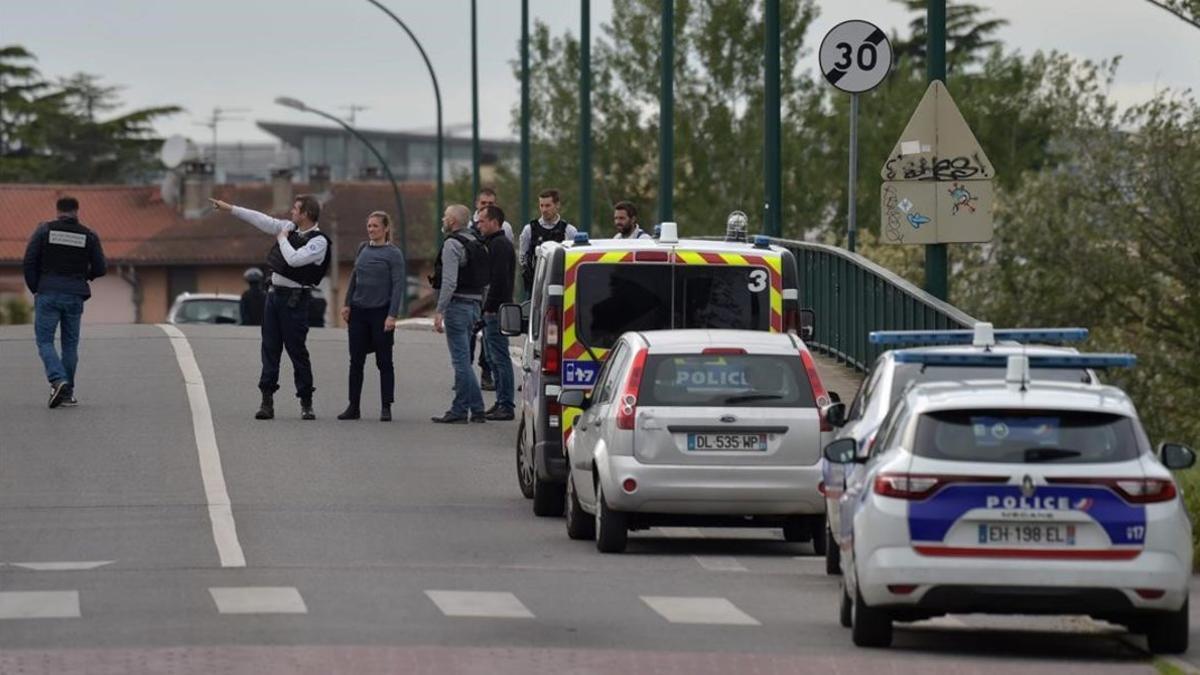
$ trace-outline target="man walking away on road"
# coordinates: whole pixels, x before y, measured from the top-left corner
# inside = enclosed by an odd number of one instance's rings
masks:
[[[271,274],[261,331],[262,340],[261,349],[262,368],[259,383],[263,401],[254,418],[264,420],[274,418],[273,396],[278,387],[280,360],[285,348],[292,363],[296,393],[301,405],[301,420],[315,420],[312,397],[314,390],[312,369],[306,341],[309,326],[308,313],[313,290],[321,281],[329,269],[328,238],[318,228],[320,205],[313,195],[300,195],[294,200],[289,220],[276,219],[262,213],[214,199],[210,200],[215,208],[231,212],[235,216],[276,237],[276,243],[268,253],[266,262]]]
[[[436,423],[485,422],[484,405],[480,388],[472,367],[469,351],[469,335],[480,318],[482,301],[489,279],[489,264],[487,250],[480,238],[469,226],[470,212],[465,205],[455,204],[446,208],[443,219],[443,227],[446,237],[435,265],[435,273],[429,280],[438,293],[437,307],[434,323],[434,331],[445,333],[454,373],[454,399],[450,409],[442,415],[431,419]]]
[[[264,274],[258,267],[251,267],[246,270],[243,276],[249,286],[243,293],[240,300],[240,310],[241,324],[249,326],[261,326],[263,318],[266,299],[266,294],[263,285]]]
[[[503,232],[504,213],[498,206],[486,206],[479,221],[479,226],[489,253],[490,279],[483,308],[484,326],[484,346],[494,373],[496,396],[496,404],[485,414],[488,420],[514,420],[514,377],[508,339],[500,333],[498,314],[500,304],[512,302],[515,277],[515,249]]]
[[[633,239],[650,238],[649,234],[640,228],[637,218],[637,209],[630,201],[620,201],[614,205],[614,226],[617,231],[613,239]]]
[[[484,186],[476,196],[475,211],[470,227],[482,238],[479,228],[479,221],[482,216],[483,209],[489,206],[497,206],[497,195],[494,189]],[[491,366],[488,361],[488,353],[486,348],[481,348],[479,352],[478,364],[481,369],[480,379],[481,389],[485,391],[491,391],[495,390]],[[475,360],[477,337],[482,330],[481,325],[470,335],[470,349],[471,361]],[[513,230],[510,223],[505,220],[501,226],[509,242],[513,242]]]
[[[559,191],[552,189],[547,189],[540,192],[538,206],[541,217],[525,225],[520,235],[519,247],[522,278],[526,295],[531,294],[534,274],[535,252],[538,246],[545,241],[554,241],[561,242],[574,239],[577,229],[561,217],[559,212],[560,200]]]
[[[36,228],[28,243],[23,261],[23,269],[26,285],[35,298],[35,339],[51,389],[48,404],[50,408],[76,405],[75,384],[83,307],[90,294],[89,282],[106,274],[106,262],[98,235],[78,221],[79,202],[74,198],[65,196],[56,201],[56,220],[42,223]],[[54,342],[56,330],[60,331],[61,355],[56,351]]]
[[[374,352],[376,365],[379,371],[381,396],[381,421],[391,421],[391,405],[394,400],[394,381],[393,348],[396,322],[406,287],[405,261],[401,250],[390,243],[390,218],[386,212],[376,211],[368,216],[366,227],[368,240],[359,247],[341,311],[341,318],[348,326],[350,363],[349,378],[349,405],[338,417],[339,421],[359,419],[364,367],[367,353]]]

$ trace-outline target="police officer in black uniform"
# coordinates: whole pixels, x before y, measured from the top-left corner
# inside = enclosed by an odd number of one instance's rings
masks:
[[[240,298],[240,310],[241,324],[249,326],[262,326],[266,297],[263,287],[264,274],[258,267],[251,267],[245,271],[244,278],[248,285],[247,289]]]
[[[227,211],[265,232],[276,236],[277,242],[268,252],[267,265],[271,272],[271,287],[267,294],[262,329],[262,369],[259,384],[262,395],[262,402],[255,419],[270,419],[274,417],[273,394],[278,389],[279,369],[282,352],[285,348],[293,365],[296,393],[301,405],[301,419],[315,420],[312,398],[314,388],[310,357],[305,343],[309,325],[308,314],[313,290],[325,276],[330,266],[328,237],[317,229],[321,206],[313,195],[300,195],[294,200],[289,220],[281,220],[253,210],[234,206],[219,200],[210,200],[215,208]]]
[[[29,240],[23,260],[23,271],[26,285],[35,298],[35,339],[51,388],[48,404],[50,408],[76,405],[74,388],[84,302],[90,297],[89,282],[106,274],[106,262],[98,236],[78,220],[79,203],[75,198],[64,196],[56,201],[57,219],[39,224]],[[55,333],[61,329],[61,355],[56,351],[54,343]]]
[[[520,263],[523,283],[527,295],[531,293],[536,258],[535,251],[540,244],[546,241],[554,241],[561,242],[574,239],[577,229],[561,217],[559,212],[560,200],[559,192],[553,188],[540,192],[538,205],[540,217],[525,225],[520,235],[519,248]]]

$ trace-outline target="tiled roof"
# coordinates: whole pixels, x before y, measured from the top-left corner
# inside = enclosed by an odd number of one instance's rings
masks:
[[[266,235],[226,213],[212,212],[193,220],[185,219],[174,208],[162,202],[157,186],[85,186],[0,184],[0,264],[20,264],[28,237],[39,222],[54,218],[54,200],[68,194],[80,199],[80,220],[97,232],[110,262],[128,264],[250,264],[261,262],[271,243]],[[352,260],[359,242],[365,240],[365,221],[370,211],[383,210],[395,215],[395,198],[389,182],[348,182],[332,184],[330,199],[324,203],[320,225],[328,234],[337,221],[339,259]],[[401,190],[407,224],[408,254],[409,260],[429,259],[434,252],[437,222],[432,207],[434,188],[432,184],[403,184]],[[235,204],[269,213],[272,205],[272,185],[266,183],[215,187],[214,196]],[[308,184],[293,184],[294,195],[308,191]]]

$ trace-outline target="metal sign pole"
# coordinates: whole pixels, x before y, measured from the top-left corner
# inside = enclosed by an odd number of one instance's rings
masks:
[[[858,165],[858,133],[859,97],[858,93],[852,93],[850,104],[849,164],[848,189],[848,215],[847,248],[849,252],[855,252],[857,231],[856,216],[856,208]]]

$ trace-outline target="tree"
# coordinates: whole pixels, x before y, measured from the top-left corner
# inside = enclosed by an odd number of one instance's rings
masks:
[[[44,80],[32,65],[33,55],[20,46],[0,47],[0,180],[19,182],[60,182],[91,183],[141,181],[157,170],[154,152],[162,141],[154,135],[153,121],[181,111],[178,106],[160,106],[140,109],[107,118],[103,116],[120,109],[119,87],[104,85],[97,76],[81,73],[52,82]]]
[[[1145,0],[1149,3],[1171,13],[1178,18],[1200,29],[1200,0]]]
[[[946,54],[946,69],[948,78],[963,69],[979,63],[994,49],[1000,46],[1000,41],[994,37],[995,33],[1009,22],[1003,19],[983,19],[986,9],[970,3],[947,4],[945,32],[947,45]],[[909,66],[924,71],[926,62],[927,31],[926,18],[928,0],[895,0],[917,15],[909,23],[909,37],[895,40],[894,52],[900,59],[909,61]]]

